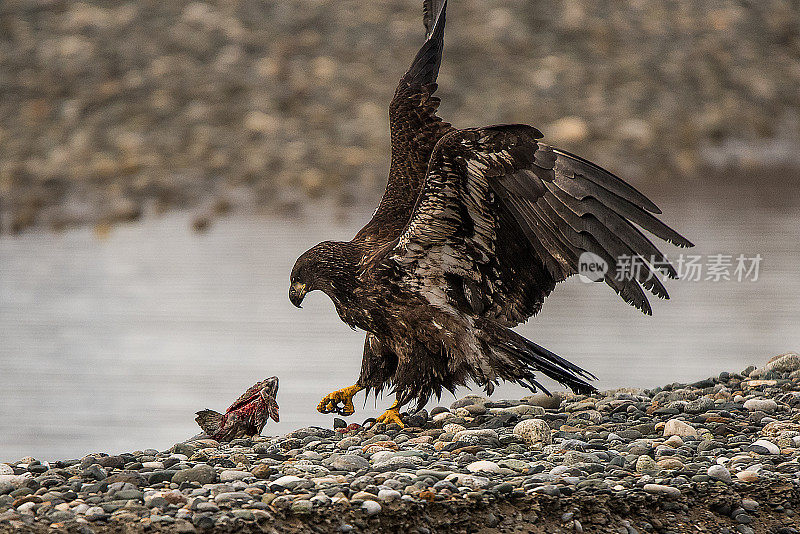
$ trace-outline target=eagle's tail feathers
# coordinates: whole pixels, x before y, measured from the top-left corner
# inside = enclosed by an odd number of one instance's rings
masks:
[[[539,372],[581,394],[591,394],[598,390],[586,381],[597,378],[594,375],[535,343],[528,340],[511,330],[496,324],[487,322],[481,330],[488,348],[484,353],[489,356],[489,365],[499,378],[516,382],[532,391],[540,390],[549,395],[550,393],[536,378],[534,372]]]

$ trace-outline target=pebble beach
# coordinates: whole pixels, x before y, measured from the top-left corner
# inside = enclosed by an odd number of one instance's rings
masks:
[[[0,464],[0,532],[386,532],[614,532],[629,534],[655,532],[791,533],[800,531],[800,462],[800,355],[789,353],[774,357],[761,367],[753,366],[690,384],[669,384],[653,389],[620,388],[588,396],[568,394],[536,394],[513,401],[469,395],[449,405],[402,416],[406,427],[333,420],[333,428],[302,428],[280,437],[257,436],[222,444],[200,435],[162,451],[152,449],[112,455],[93,453],[81,458],[53,461],[28,457]]]

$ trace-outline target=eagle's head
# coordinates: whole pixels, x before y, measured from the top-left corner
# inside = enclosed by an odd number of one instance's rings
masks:
[[[292,270],[290,277],[289,300],[299,309],[305,296],[309,291],[321,290],[336,300],[338,291],[351,283],[350,277],[351,265],[350,243],[329,241],[325,241],[316,245],[301,255],[297,260]]]

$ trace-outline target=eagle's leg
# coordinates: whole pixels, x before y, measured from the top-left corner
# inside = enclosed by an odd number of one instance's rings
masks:
[[[404,424],[400,417],[399,408],[400,406],[399,401],[395,400],[391,407],[389,408],[381,415],[376,419],[376,423],[393,424],[391,423],[397,424],[400,428],[404,428]]]
[[[328,413],[335,412],[343,416],[352,415],[355,411],[352,399],[358,392],[365,388],[357,383],[353,385],[330,393],[323,397],[318,405],[317,410],[321,413]],[[341,408],[337,405],[340,403],[344,404]]]

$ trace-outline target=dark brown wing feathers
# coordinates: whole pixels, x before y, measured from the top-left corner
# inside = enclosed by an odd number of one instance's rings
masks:
[[[436,278],[438,270],[481,273],[481,293],[486,299],[482,306],[487,316],[515,325],[536,312],[555,283],[577,272],[578,260],[583,252],[592,252],[604,259],[609,267],[604,280],[626,301],[649,314],[651,309],[644,290],[668,299],[667,291],[655,274],[656,269],[673,278],[676,272],[663,255],[639,228],[680,246],[691,246],[690,242],[652,215],[658,208],[643,195],[608,171],[566,152],[554,149],[538,141],[542,134],[535,129],[521,124],[455,131],[443,138],[433,154],[427,181],[416,210],[398,244],[397,257],[413,256],[415,275]],[[618,277],[618,259],[626,256],[639,263],[642,268],[629,270],[633,276]],[[444,262],[420,257],[426,254],[441,254],[444,243],[451,258]],[[479,228],[471,238],[459,237],[466,226]],[[528,262],[527,270],[519,261],[520,256]]]
[[[356,236],[354,241],[368,244],[373,247],[388,243],[397,238],[411,214],[424,182],[429,160],[437,141],[453,128],[436,115],[440,100],[432,95],[437,89],[436,80],[442,55],[446,1],[428,0],[424,4],[424,19],[427,38],[405,75],[401,79],[389,107],[391,142],[391,164],[387,186],[378,208],[372,219]]]

